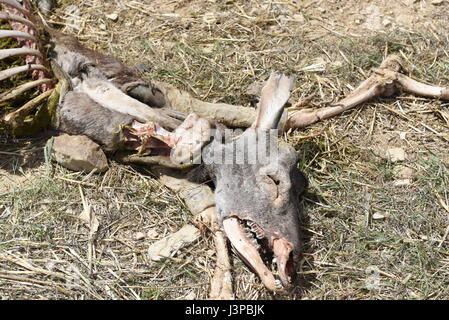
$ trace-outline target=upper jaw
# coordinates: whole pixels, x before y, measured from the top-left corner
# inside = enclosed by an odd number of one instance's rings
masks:
[[[234,215],[228,217],[223,220],[223,227],[226,234],[232,245],[242,259],[260,278],[262,282],[268,290],[278,293],[282,293],[291,287],[295,273],[294,256],[294,248],[291,242],[271,231],[265,230],[254,221],[249,219],[243,219]],[[273,270],[268,269],[270,265]]]

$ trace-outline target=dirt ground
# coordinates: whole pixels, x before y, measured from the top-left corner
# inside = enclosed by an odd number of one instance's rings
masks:
[[[315,105],[343,98],[391,53],[401,56],[409,76],[441,86],[449,86],[449,0],[359,1],[250,1],[246,0],[138,1],[60,0],[48,23],[76,36],[89,47],[115,55],[127,64],[137,67],[147,79],[168,82],[203,100],[250,105],[246,90],[254,81],[265,80],[271,71],[276,70],[294,75],[296,80],[292,103],[313,93]],[[449,102],[401,94],[393,98],[377,99],[336,117],[289,134],[285,139],[301,153],[299,168],[307,176],[310,186],[302,201],[303,254],[298,271],[298,283],[290,295],[274,296],[267,292],[259,280],[235,255],[232,260],[235,296],[239,299],[449,299]],[[44,155],[44,146],[52,131],[31,137],[13,137],[0,133],[0,298],[6,299],[207,299],[215,263],[212,237],[207,233],[173,258],[159,262],[149,262],[146,253],[150,244],[195,219],[181,200],[150,175],[145,168],[124,165],[111,161],[109,170],[103,175],[88,175],[69,171],[49,162]],[[99,220],[99,229],[93,240],[89,235],[89,230],[77,217],[83,209],[82,194]],[[397,162],[386,154],[391,148],[402,151],[405,157]]]

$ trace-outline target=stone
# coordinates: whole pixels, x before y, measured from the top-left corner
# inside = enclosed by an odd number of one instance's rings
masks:
[[[115,22],[117,21],[119,16],[117,15],[119,14],[113,13],[105,16],[107,17],[107,18]]]
[[[374,213],[372,216],[372,219],[375,220],[382,220],[386,218],[386,216],[382,214],[378,213]]]
[[[108,164],[106,156],[100,146],[85,136],[74,136],[63,134],[63,135],[55,137],[49,140],[46,144],[51,144],[50,148],[52,153],[53,160],[65,168],[76,171],[83,171],[87,173],[95,169],[99,172],[105,172],[108,168]]]
[[[406,186],[411,184],[411,179],[398,179],[393,182],[393,185],[397,187]]]
[[[134,240],[141,240],[145,239],[146,236],[145,233],[141,232],[138,232],[133,235]]]
[[[404,166],[400,165],[400,166],[394,168],[394,176],[399,179],[410,179],[410,180],[414,178],[416,174],[416,172],[414,169]]]
[[[396,162],[403,161],[406,159],[406,155],[405,151],[401,148],[391,148],[386,150],[386,157],[392,162]]]

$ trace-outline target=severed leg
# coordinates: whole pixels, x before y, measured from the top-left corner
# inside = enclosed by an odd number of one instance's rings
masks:
[[[374,70],[372,75],[361,83],[357,88],[346,97],[332,106],[319,109],[303,109],[298,111],[294,111],[290,114],[286,124],[286,130],[305,127],[321,120],[329,118],[339,114],[371,99],[382,96],[387,97],[392,95],[401,90],[413,94],[426,97],[449,100],[449,87],[446,88],[425,84],[419,81],[412,79],[404,74],[400,58],[395,55],[389,55],[382,63],[379,68]]]
[[[216,268],[211,283],[210,299],[217,299],[230,300],[235,298],[232,289],[232,280],[230,260],[227,245],[226,238],[218,226],[217,218],[215,212],[215,198],[213,192],[207,185],[199,184],[189,181],[181,174],[177,171],[165,168],[153,168],[152,171],[158,176],[160,181],[166,186],[177,193],[185,202],[190,211],[196,216],[196,220],[203,225],[207,225],[209,229],[213,232],[214,242],[217,254]]]

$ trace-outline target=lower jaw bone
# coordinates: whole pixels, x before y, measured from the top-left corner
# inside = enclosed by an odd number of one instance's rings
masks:
[[[267,289],[274,292],[279,290],[274,277],[270,270],[266,267],[263,261],[254,245],[252,245],[246,237],[238,219],[239,218],[232,217],[224,220],[223,223],[224,230],[226,235],[229,239],[234,247],[252,267],[258,275],[263,283]]]

